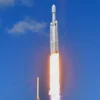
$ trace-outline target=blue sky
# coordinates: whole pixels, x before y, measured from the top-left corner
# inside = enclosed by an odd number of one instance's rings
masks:
[[[48,89],[49,91],[48,84],[49,84],[48,79],[49,75],[48,66],[49,57],[50,53],[49,36],[49,25],[51,21],[51,8],[52,4],[55,4],[57,8],[57,18],[59,25],[59,42],[60,52],[62,80],[61,83],[61,94],[62,100],[100,100],[100,1],[98,0],[41,0],[0,0],[0,100],[36,100],[36,77],[39,76],[40,78],[40,94],[41,100],[48,100]]]

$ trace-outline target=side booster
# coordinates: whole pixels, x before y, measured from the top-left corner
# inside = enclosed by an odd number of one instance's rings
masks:
[[[52,22],[50,24],[50,49],[51,55],[53,53],[57,53],[59,51],[58,48],[58,23],[56,19],[56,6],[54,4],[52,7]]]

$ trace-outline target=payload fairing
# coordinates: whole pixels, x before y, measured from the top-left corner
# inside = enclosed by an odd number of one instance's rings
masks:
[[[51,55],[53,53],[57,53],[58,51],[58,23],[56,19],[56,6],[54,4],[52,7],[52,22],[50,24],[50,49]]]

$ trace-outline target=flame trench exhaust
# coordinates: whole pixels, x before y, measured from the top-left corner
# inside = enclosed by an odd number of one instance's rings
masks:
[[[52,7],[52,22],[50,24],[50,53],[51,51],[50,58],[50,89],[49,93],[50,97],[51,100],[60,100],[60,84],[59,75],[60,77],[59,72],[59,66],[60,68],[59,63],[59,57],[58,42],[58,23],[56,19],[56,7],[54,4]]]

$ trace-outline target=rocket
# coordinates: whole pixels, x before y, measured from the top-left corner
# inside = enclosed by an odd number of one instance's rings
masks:
[[[39,93],[39,77],[37,77],[37,95],[36,100],[40,100]]]
[[[51,54],[56,53],[59,51],[58,48],[58,23],[56,19],[56,6],[54,4],[52,7],[52,22],[50,24],[50,52]]]

